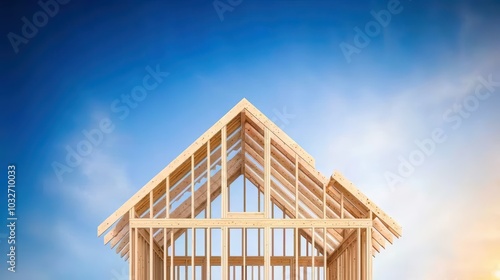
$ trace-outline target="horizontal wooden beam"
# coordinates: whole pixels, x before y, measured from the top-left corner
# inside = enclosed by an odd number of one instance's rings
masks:
[[[119,219],[134,206],[138,203],[165,179],[170,173],[174,171],[194,153],[199,149],[205,146],[208,141],[221,130],[221,128],[238,115],[241,111],[250,106],[253,106],[245,99],[243,99],[201,136],[175,159],[156,175],[139,190],[126,202],[98,226],[97,233],[98,237],[101,235],[107,230]]]
[[[344,229],[351,228],[365,228],[372,227],[373,223],[371,219],[261,219],[254,218],[252,219],[156,219],[138,218],[130,220],[130,227],[133,228],[215,228],[225,227],[236,228],[262,228],[266,227],[273,228],[318,228],[322,227],[331,228],[340,228]]]
[[[295,152],[300,155],[303,160],[314,168],[314,158],[306,152],[299,145],[263,114],[249,102],[245,99],[243,99],[201,136],[190,146],[186,149],[175,159],[149,181],[126,202],[99,225],[97,229],[97,235],[100,236],[107,230],[133,207],[141,201],[147,195],[163,182],[167,176],[176,170],[180,166],[190,158],[192,154],[197,152],[199,149],[203,149],[207,142],[220,132],[220,130],[239,114],[244,111],[247,117],[251,117],[256,122],[262,124],[270,130],[276,137],[280,139]],[[118,234],[118,232],[113,232],[112,235]]]
[[[295,256],[270,256],[270,262],[271,266],[287,266],[295,262]],[[312,258],[314,258],[316,265],[314,266],[318,267],[318,263],[322,263],[323,259],[323,256],[312,257],[310,256],[298,256],[298,262],[299,266],[304,267],[312,267]],[[246,266],[264,266],[264,256],[245,256]],[[174,256],[173,259],[174,266],[191,266],[191,262],[192,260],[191,256]],[[243,256],[228,256],[228,264],[231,266],[243,266]],[[207,256],[196,256],[193,258],[196,266],[201,266],[206,263]],[[221,266],[221,256],[210,256],[210,266]],[[170,264],[172,257],[168,256],[166,262]]]
[[[231,219],[239,219],[237,218],[244,219],[254,219],[265,218],[264,213],[262,212],[228,212],[226,216]]]

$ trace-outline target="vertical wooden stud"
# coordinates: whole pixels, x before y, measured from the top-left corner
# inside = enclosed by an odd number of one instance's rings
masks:
[[[242,255],[243,259],[242,274],[242,279],[245,280],[247,279],[246,257],[247,253],[247,228],[243,228],[245,229],[242,229]],[[243,212],[246,212],[246,194],[247,196],[246,183],[245,171],[244,169],[245,163],[242,164],[243,172],[242,170],[243,176]],[[242,131],[244,131],[243,127],[244,119],[244,113],[242,113]],[[244,133],[242,133],[242,140],[244,143]],[[242,153],[244,157],[244,151],[242,145]]]
[[[311,231],[312,233],[311,253],[312,259],[312,266],[311,264],[312,272],[312,279],[316,280],[315,275],[315,255],[316,257],[315,248],[315,228],[313,227]]]
[[[222,208],[221,214],[222,218],[227,218],[227,182],[227,135],[226,126],[224,126],[221,131],[221,192]],[[227,227],[222,227],[222,239],[221,258],[222,264],[221,262],[222,280],[228,280],[228,264],[227,259],[228,241],[227,239],[228,231]]]
[[[371,269],[372,265],[372,255],[371,251],[372,249],[372,245],[371,228],[369,227],[367,228],[366,229],[366,251],[365,255],[366,261],[366,266],[365,268],[366,272],[366,276],[367,280],[371,280],[372,278],[372,273]]]
[[[299,166],[298,168],[299,163],[298,162],[298,157],[296,153],[295,156],[295,218],[298,219],[299,217],[298,200],[298,186],[299,182],[298,177],[298,172]]]
[[[344,197],[342,192],[341,191],[341,196],[340,200],[341,198],[340,205],[340,212],[341,210],[340,216],[342,220],[344,217]]]
[[[271,157],[270,159],[271,151],[271,136],[269,131],[267,127],[264,130],[264,212],[266,218],[271,218],[270,199],[271,186],[270,188],[271,181]],[[264,279],[268,280],[270,275],[269,270],[271,265],[270,262],[270,254],[269,250],[270,242],[270,228],[265,226],[264,231]]]
[[[172,228],[170,231],[170,246],[171,250],[170,265],[170,279],[174,279],[174,271],[176,267],[174,265],[175,247],[174,238],[174,234]],[[178,271],[177,269],[177,276],[179,276]]]
[[[167,272],[169,271],[167,268],[168,264],[167,263],[167,254],[168,250],[167,243],[167,233],[165,228],[163,231],[163,271],[164,269],[163,276],[163,280],[167,280]]]
[[[130,228],[129,233],[129,273],[131,280],[135,275],[135,270],[134,272],[135,266],[135,260],[136,258],[134,246],[134,240],[135,242],[134,235],[135,230],[134,228]],[[129,212],[129,220],[135,218],[135,209],[136,208],[132,207]]]
[[[150,275],[149,280],[153,280],[154,263],[153,246],[154,242],[153,237],[153,229],[151,226],[149,229],[149,277]],[[153,208],[153,192],[152,190],[149,194],[149,215],[151,219],[154,217]]]
[[[327,244],[326,240],[327,236],[327,229],[325,226],[323,229],[323,279],[326,280],[327,278],[327,254],[328,256],[327,248]]]
[[[359,227],[357,230],[357,240],[356,247],[357,251],[356,256],[356,265],[357,275],[356,279],[359,280],[361,280],[361,230]]]
[[[300,237],[298,233],[298,228],[295,228],[294,231],[294,246],[295,264],[295,268],[294,279],[298,279],[299,271],[298,261],[300,252],[299,248],[300,244],[299,243]]]
[[[194,162],[194,154],[192,154],[191,157],[191,218],[195,220],[195,210],[194,205],[195,201],[194,196],[195,198],[195,193]],[[195,228],[191,228],[191,279],[196,279],[195,265],[194,262],[195,251],[196,241]]]
[[[207,190],[206,213],[206,218],[211,219],[211,188],[210,184],[211,174],[211,163],[210,159],[211,155],[210,140],[208,140],[207,143],[207,182]],[[212,242],[211,233],[211,227],[204,230],[206,231],[205,238],[205,244],[206,250],[205,248],[206,260],[206,271],[205,269],[206,280],[211,279],[211,240]]]

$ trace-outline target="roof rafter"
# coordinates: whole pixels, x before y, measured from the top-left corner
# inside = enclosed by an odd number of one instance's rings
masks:
[[[249,102],[244,98],[218,121],[175,159],[149,181],[126,202],[99,225],[97,231],[97,235],[100,236],[133,207],[145,197],[163,181],[167,176],[178,168],[181,164],[190,159],[191,155],[199,149],[204,147],[207,141],[208,141],[221,130],[224,125],[237,116],[244,110],[248,110],[247,111],[270,129],[270,131],[282,139],[286,139],[292,149],[298,153],[308,164],[314,166],[314,159],[306,152],[277,126]]]
[[[141,219],[154,223],[156,217],[161,226],[169,223],[162,217],[167,217],[166,212],[170,208],[170,219],[192,219],[206,209],[207,197],[212,203],[221,193],[221,170],[221,154],[222,146],[227,147],[228,153],[237,153],[227,161],[227,183],[228,187],[241,174],[257,187],[259,192],[264,193],[264,174],[270,174],[270,201],[280,208],[286,216],[295,219],[358,220],[371,219],[371,243],[373,255],[386,246],[386,241],[392,244],[394,236],[400,237],[402,233],[401,227],[338,172],[327,178],[314,168],[314,159],[277,126],[245,99],[243,99],[183,152],[98,226],[98,237],[107,231],[104,240],[105,244],[109,243],[123,257],[128,258],[129,231],[132,224],[141,223]],[[353,231],[331,227],[325,234],[327,241],[327,253],[334,253],[346,246]],[[164,250],[159,244],[163,244],[165,234],[158,234],[166,231],[169,242],[172,230],[175,239],[185,233],[185,228],[153,228],[152,232],[139,232],[146,240],[152,233],[155,249]],[[323,229],[318,226],[315,230],[305,228],[300,230],[301,234],[318,248],[323,248],[323,238],[317,232]],[[267,129],[269,133],[269,147],[270,161],[264,161],[264,133]],[[137,217],[130,222],[127,212],[134,208]],[[210,178],[210,194],[207,193],[207,182],[202,183],[204,178]],[[221,129],[227,132],[227,138],[222,139]],[[294,206],[294,200],[299,200],[298,204]],[[206,164],[210,160],[209,171]],[[169,179],[169,187],[167,191],[167,179]],[[296,216],[295,206],[299,212]],[[335,247],[331,242],[338,243]],[[170,202],[167,208],[166,200]]]

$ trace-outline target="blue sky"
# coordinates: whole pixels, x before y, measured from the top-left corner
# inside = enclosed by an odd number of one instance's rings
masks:
[[[5,261],[1,262],[0,279],[119,279],[125,263],[96,236],[96,226],[109,215],[240,100],[245,97],[282,128],[316,159],[317,168],[327,176],[339,169],[363,191],[403,225],[404,236],[375,259],[375,279],[495,279],[495,271],[500,270],[500,208],[497,201],[500,194],[500,126],[500,87],[492,81],[487,88],[481,80],[500,81],[499,1],[357,1],[224,1],[236,5],[226,12],[218,12],[212,1],[109,1],[101,4],[74,0],[62,5],[31,38],[12,44],[12,33],[23,37],[23,16],[33,23],[33,16],[43,9],[34,1],[19,1],[1,4],[1,89],[2,97],[0,150],[2,170],[12,163],[17,166],[18,261],[16,274],[7,272]],[[54,170],[54,162],[65,164],[68,147],[74,150],[85,137],[84,131],[97,129],[104,118],[110,130],[71,171],[58,176]],[[395,186],[387,180],[387,173],[399,175],[397,167],[419,149],[416,143],[432,137],[434,129],[441,129],[447,138]],[[389,5],[396,12],[373,32],[366,44],[356,46],[357,27],[364,32],[374,19],[372,12],[389,11]],[[128,106],[122,95],[130,95],[152,71],[161,72],[141,101]],[[1,191],[0,218],[6,222],[6,191]],[[346,57],[341,47],[342,42],[355,47],[358,51]],[[0,235],[1,260],[6,260],[6,240]],[[481,85],[482,100],[474,91]]]

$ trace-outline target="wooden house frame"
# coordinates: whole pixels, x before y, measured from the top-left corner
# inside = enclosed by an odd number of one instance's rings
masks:
[[[193,279],[347,279],[372,280],[372,258],[402,233],[401,227],[337,171],[328,178],[315,170],[315,160],[277,126],[244,98],[190,146],[98,226],[98,237],[104,234],[104,241],[129,263],[130,279],[142,280]]]

